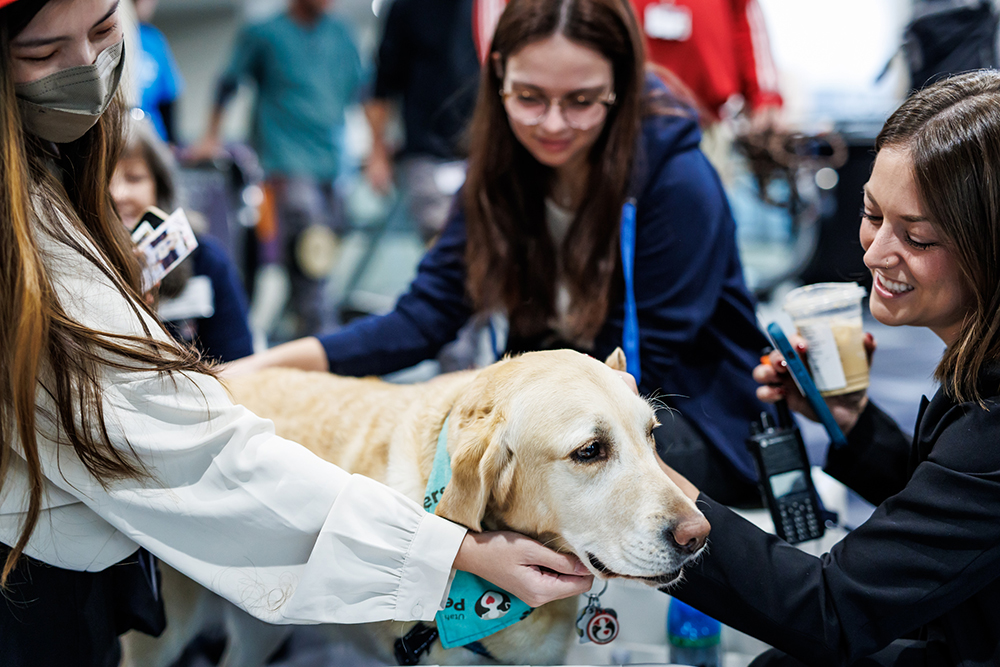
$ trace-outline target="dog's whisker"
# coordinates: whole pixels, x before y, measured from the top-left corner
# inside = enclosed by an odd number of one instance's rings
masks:
[[[553,537],[548,539],[540,543],[544,546],[549,547],[554,544],[557,540],[559,538],[555,537]]]
[[[624,558],[625,562],[629,565],[652,574],[660,574],[669,569],[677,569],[668,561],[671,559],[654,559],[642,560],[631,558]]]
[[[669,398],[689,398],[686,395],[673,393],[665,393],[658,389],[651,394],[645,397],[648,404],[655,410],[663,410],[672,414],[680,414],[678,410],[670,406],[664,399]]]

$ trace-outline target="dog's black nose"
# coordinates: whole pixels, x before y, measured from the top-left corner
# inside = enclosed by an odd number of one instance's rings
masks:
[[[708,523],[700,513],[698,517],[678,522],[673,526],[665,531],[669,539],[682,552],[686,554],[692,554],[704,547],[710,528]]]

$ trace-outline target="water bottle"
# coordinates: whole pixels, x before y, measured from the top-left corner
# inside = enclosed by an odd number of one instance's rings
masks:
[[[669,603],[667,617],[667,637],[669,648],[669,662],[681,665],[692,665],[698,667],[721,667],[721,623],[673,597]]]

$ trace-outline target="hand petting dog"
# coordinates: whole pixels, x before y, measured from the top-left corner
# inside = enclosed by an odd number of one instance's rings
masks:
[[[518,533],[507,531],[495,531],[483,533],[468,532],[454,562],[454,568],[473,573],[511,593],[533,608],[552,601],[585,593],[592,587],[594,577],[583,563],[573,555],[554,552],[536,541]]]

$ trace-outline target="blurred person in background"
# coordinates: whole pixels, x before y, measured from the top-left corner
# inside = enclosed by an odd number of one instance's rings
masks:
[[[621,345],[629,356],[627,329],[637,322],[635,355],[627,360],[641,390],[667,405],[657,413],[664,426],[655,430],[659,455],[736,504],[760,504],[753,465],[744,443],[750,423],[765,407],[756,397],[751,372],[766,341],[756,326],[753,299],[745,286],[735,240],[735,227],[719,178],[698,147],[701,135],[693,110],[672,90],[646,72],[642,36],[628,0],[511,0],[498,23],[472,123],[469,174],[443,233],[422,261],[411,287],[388,315],[359,320],[332,334],[301,339],[234,363],[227,372],[234,374],[276,364],[350,375],[385,374],[433,357],[475,314],[503,312],[511,331],[500,354],[569,346],[601,358]],[[634,266],[634,290],[628,290],[621,239],[635,210],[635,245],[623,252]],[[629,313],[634,295],[635,319]]]
[[[737,133],[767,134],[782,127],[782,99],[763,14],[756,0],[631,0],[643,27],[650,61],[671,71],[691,90],[699,104],[705,131],[702,148],[727,183],[731,182],[733,141]],[[738,117],[745,121],[734,127],[732,121]]]
[[[177,339],[193,345],[208,359],[226,363],[253,353],[246,298],[235,266],[221,242],[201,232],[198,212],[186,211],[187,215],[197,233],[198,247],[163,279],[157,290],[157,311],[172,335]],[[153,205],[169,214],[177,207],[176,166],[172,154],[147,120],[130,123],[122,156],[117,163],[110,185],[111,194],[126,229],[133,230],[146,210]]]
[[[389,7],[376,61],[377,66],[372,96],[364,105],[372,133],[372,148],[366,169],[369,180],[377,192],[388,193],[396,174],[409,202],[410,213],[424,242],[430,244],[444,227],[453,197],[464,179],[465,167],[462,161],[467,153],[467,129],[475,104],[480,66],[473,39],[473,0],[394,0]],[[402,147],[395,153],[385,137],[389,120],[397,113],[402,117],[404,134]]]
[[[710,123],[715,123],[735,109],[744,111],[755,125],[762,127],[773,123],[782,105],[776,70],[771,53],[764,17],[756,0],[631,0],[643,27],[650,61],[666,68],[679,77],[695,96]]]
[[[364,106],[372,133],[372,148],[366,168],[367,176],[375,191],[386,194],[397,180],[407,201],[410,215],[422,240],[429,246],[444,228],[455,195],[465,178],[468,147],[467,130],[475,105],[480,73],[480,62],[474,41],[473,18],[478,0],[394,0],[390,5],[377,55],[373,94]],[[441,349],[436,358],[442,372],[471,368],[477,364],[481,343],[488,335],[486,323],[477,317],[462,328],[455,341]],[[388,121],[397,115],[403,120],[403,145],[395,153],[387,138]]]
[[[135,10],[138,21],[138,45],[136,81],[139,106],[152,123],[161,138],[171,143],[177,143],[176,124],[176,102],[183,88],[183,82],[170,46],[162,32],[150,23],[160,0],[134,0]]]
[[[288,333],[278,332],[279,337],[308,335],[319,331],[331,318],[322,290],[336,257],[336,236],[344,227],[342,203],[333,184],[340,171],[344,138],[345,108],[357,98],[362,76],[358,52],[346,24],[327,14],[332,0],[290,0],[286,11],[266,21],[245,27],[238,37],[228,66],[219,80],[215,104],[205,137],[186,154],[189,160],[211,159],[221,153],[220,136],[224,110],[242,82],[252,82],[256,88],[251,143],[258,153],[266,176],[264,212],[257,228],[263,262],[280,262],[289,273]]]

